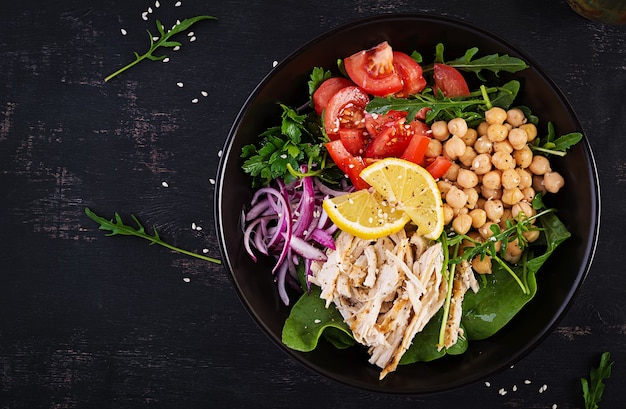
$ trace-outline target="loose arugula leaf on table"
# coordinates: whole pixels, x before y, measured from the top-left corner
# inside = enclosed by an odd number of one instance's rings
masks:
[[[486,78],[482,75],[481,71],[485,70],[493,72],[497,77],[501,71],[513,73],[529,68],[526,62],[516,57],[512,57],[508,55],[492,54],[475,59],[473,59],[480,49],[476,47],[468,49],[463,56],[452,60],[445,61],[443,56],[444,50],[444,45],[440,43],[436,45],[435,63],[443,63],[452,66],[461,71],[474,72],[481,81],[486,81]]]
[[[254,144],[243,146],[241,157],[245,160],[242,167],[244,171],[253,177],[252,186],[256,187],[268,185],[272,180],[283,178],[287,183],[298,177],[297,173],[301,164],[308,164],[309,174],[320,174],[326,167],[326,153],[322,148],[322,144],[314,142],[316,137],[313,132],[312,119],[309,115],[304,114],[300,115],[293,109],[285,105],[281,104],[283,110],[281,125],[272,127],[261,134],[261,140],[258,146]]]
[[[145,59],[148,59],[154,61],[160,61],[166,58],[166,55],[155,56],[153,53],[160,47],[167,47],[172,48],[181,46],[181,42],[169,40],[172,37],[185,31],[198,21],[209,19],[216,19],[214,16],[202,15],[187,19],[186,19],[177,24],[170,30],[166,32],[162,23],[158,20],[156,20],[156,26],[160,36],[155,42],[152,32],[148,31],[150,42],[150,46],[148,51],[142,55],[134,51],[135,61],[132,62],[106,77],[104,82],[106,82],[132,67]]]
[[[591,369],[589,379],[581,378],[581,383],[585,405],[585,409],[597,409],[600,401],[603,394],[605,385],[603,383],[604,380],[610,377],[613,363],[610,359],[610,352],[604,352],[601,356],[599,367]]]
[[[146,232],[144,227],[137,218],[133,214],[131,217],[137,226],[136,228],[125,224],[119,214],[115,212],[115,218],[110,220],[102,217],[93,212],[90,208],[85,208],[86,215],[100,225],[99,230],[111,231],[106,236],[124,235],[129,236],[135,236],[149,241],[150,245],[157,244],[165,247],[171,250],[190,256],[218,264],[222,264],[220,260],[188,251],[172,245],[162,240],[154,226],[153,229],[153,236]]]
[[[535,138],[530,146],[530,148],[534,151],[540,152],[546,155],[550,155],[565,156],[568,149],[581,141],[583,136],[580,132],[569,133],[556,138],[554,126],[550,121],[548,124],[548,134],[543,138]]]

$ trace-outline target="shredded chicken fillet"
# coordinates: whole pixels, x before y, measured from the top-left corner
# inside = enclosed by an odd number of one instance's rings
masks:
[[[327,262],[316,262],[312,267],[311,282],[321,287],[321,296],[326,302],[326,307],[334,303],[346,322],[350,327],[357,342],[369,347],[370,362],[381,368],[380,379],[395,370],[400,360],[411,344],[414,337],[442,307],[446,299],[447,285],[442,273],[443,257],[442,243],[429,244],[425,239],[415,234],[409,235],[403,230],[398,233],[374,241],[361,239],[342,231],[336,241],[336,250],[328,250]],[[454,336],[454,343],[459,333],[460,313],[453,318],[458,328],[447,331]],[[471,279],[466,276],[467,286],[471,286]],[[467,275],[473,279],[472,269]]]

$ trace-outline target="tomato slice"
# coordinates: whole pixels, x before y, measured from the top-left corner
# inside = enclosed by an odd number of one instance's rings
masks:
[[[363,120],[365,113],[365,107],[370,100],[368,95],[357,86],[348,86],[337,91],[328,101],[324,115],[324,126],[327,134],[331,140],[338,139],[339,128],[359,128],[364,126]]]
[[[389,110],[386,114],[372,114],[368,112],[365,113],[365,126],[370,136],[374,138],[382,131],[387,127],[394,124],[398,119],[404,118],[408,115],[406,111]]]
[[[435,88],[439,90],[447,97],[468,96],[470,93],[469,88],[462,74],[454,67],[444,64],[436,63],[434,66],[434,71],[433,76],[435,84]]]
[[[357,156],[363,155],[366,147],[369,141],[369,136],[364,128],[340,128],[339,133],[339,138],[348,152],[353,155]]]
[[[407,54],[397,51],[393,51],[393,64],[395,68],[402,80],[403,86],[402,90],[398,91],[395,96],[405,98],[410,95],[418,93],[424,89],[426,85],[426,80],[424,79],[421,66]]]
[[[343,144],[341,140],[336,140],[324,144],[334,162],[342,172],[344,172],[350,179],[355,189],[366,189],[370,187],[360,176],[361,171],[367,166],[361,156],[355,156],[350,154]]]
[[[419,134],[426,135],[429,129],[426,124],[418,120],[414,120],[407,125],[405,117],[401,117],[394,122],[386,124],[378,135],[374,137],[368,146],[365,153],[365,157],[370,158],[401,157],[407,149],[414,135]]]
[[[317,113],[321,115],[331,97],[341,89],[350,86],[355,85],[349,79],[342,77],[333,77],[324,81],[313,94],[312,99],[313,97],[314,108]]]
[[[418,120],[413,120],[410,125],[413,134],[405,150],[402,154],[401,158],[418,164],[423,165],[423,160],[429,144],[430,139],[429,134],[430,128],[425,123]]]
[[[403,89],[402,79],[396,70],[393,63],[393,51],[390,45],[385,41],[370,49],[360,51],[344,59],[344,65],[349,77],[356,85],[360,87],[368,93],[377,96],[386,96],[397,92]]]
[[[438,156],[427,165],[425,169],[430,173],[433,178],[438,179],[444,176],[452,164],[451,160],[443,156]]]

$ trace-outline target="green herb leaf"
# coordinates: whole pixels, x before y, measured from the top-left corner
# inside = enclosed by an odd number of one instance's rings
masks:
[[[601,357],[599,367],[591,369],[589,379],[581,378],[581,383],[585,405],[585,409],[597,409],[604,391],[604,386],[603,381],[610,377],[613,363],[610,359],[610,352],[604,352]]]
[[[582,133],[578,132],[569,133],[556,138],[555,137],[555,132],[553,124],[549,121],[548,126],[548,134],[542,138],[536,138],[530,146],[533,151],[540,152],[547,155],[565,156],[568,149],[581,141],[583,137]]]
[[[322,83],[326,80],[332,77],[332,72],[328,70],[324,70],[323,68],[319,67],[314,67],[310,76],[310,80],[308,82],[308,87],[309,95],[312,99],[313,94]]]
[[[160,47],[172,48],[181,45],[181,42],[169,41],[171,37],[176,35],[185,31],[198,21],[209,19],[216,19],[214,16],[202,15],[187,19],[186,19],[177,24],[170,30],[166,32],[162,23],[158,20],[156,20],[156,24],[157,30],[160,36],[156,43],[150,31],[148,31],[150,42],[150,46],[147,52],[142,55],[134,51],[135,61],[132,62],[106,77],[105,82],[110,80],[125,71],[142,61],[142,60],[147,59],[154,61],[160,61],[166,58],[166,55],[155,56],[153,53]]]
[[[146,232],[144,227],[137,218],[133,214],[131,217],[137,226],[136,228],[125,224],[120,215],[116,212],[113,220],[106,219],[98,215],[88,208],[85,208],[86,215],[100,225],[99,230],[111,231],[106,236],[124,235],[129,236],[135,236],[149,241],[150,245],[157,244],[165,247],[171,250],[187,255],[218,264],[222,264],[220,260],[181,249],[165,242],[161,239],[155,227],[153,227],[152,235]]]

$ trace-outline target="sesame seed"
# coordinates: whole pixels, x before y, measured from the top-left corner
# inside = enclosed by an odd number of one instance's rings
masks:
[[[192,42],[194,42],[196,39],[196,37],[194,36],[192,36],[189,41]]]
[[[199,98],[195,98],[190,101],[195,104],[196,102],[197,104],[199,100],[197,99]]]
[[[515,393],[518,389],[517,385],[513,385],[512,389]]]
[[[142,19],[146,21],[148,20],[148,14],[147,12],[143,12],[141,15]]]
[[[196,230],[197,226],[195,222],[192,222],[191,226],[192,230]]]
[[[314,323],[318,324],[322,322],[321,321],[320,319],[316,319],[315,318]]]
[[[177,82],[177,86],[181,88],[185,85],[184,84],[183,82]]]
[[[164,63],[168,63],[170,61],[169,57],[167,57],[163,59],[162,62]]]
[[[485,384],[486,387],[490,387],[491,386],[490,382],[486,381]]]
[[[173,47],[173,51],[177,51],[180,50],[181,47],[177,45],[178,46]]]
[[[282,154],[281,153],[280,158],[285,159],[287,159],[287,155],[286,154]]]
[[[163,181],[161,185],[163,186],[161,187],[167,188],[169,187],[168,183],[165,181]]]
[[[186,35],[189,37],[190,37],[194,36],[194,32],[192,31],[191,31]]]
[[[209,249],[205,248],[201,251],[205,254],[209,253]]]
[[[527,379],[528,380],[526,380],[523,382],[527,385],[531,384],[531,381]]]
[[[557,407],[558,407],[556,403],[552,405],[552,409],[557,409]]]
[[[159,8],[160,7],[160,3],[158,0],[156,1],[155,2],[155,8]]]
[[[124,29],[124,28],[120,28],[122,29],[120,30],[122,35],[126,35],[127,34],[127,30]]]
[[[216,183],[215,179],[211,178],[210,177],[209,182],[210,184],[214,185]]]
[[[184,279],[183,277],[183,280],[184,282],[189,283],[190,282],[190,278],[185,277]]]
[[[500,388],[498,392],[501,396],[503,396],[507,394],[507,392],[504,388]]]
[[[158,36],[154,36],[152,37],[154,41],[158,41],[159,39],[159,37]]]
[[[272,67],[276,67],[278,65],[278,61],[274,60],[272,63]]]
[[[150,7],[148,7],[147,12],[151,14],[153,11],[154,10]]]
[[[176,7],[180,7],[182,4],[182,2],[181,1],[177,1],[174,6]]]
[[[206,91],[201,91],[201,95],[204,97],[207,97],[208,96],[208,92]]]
[[[217,155],[218,157],[222,157],[223,151],[221,150],[219,150]]]
[[[200,226],[196,226],[196,229],[194,230],[198,231],[202,231],[203,228]]]

